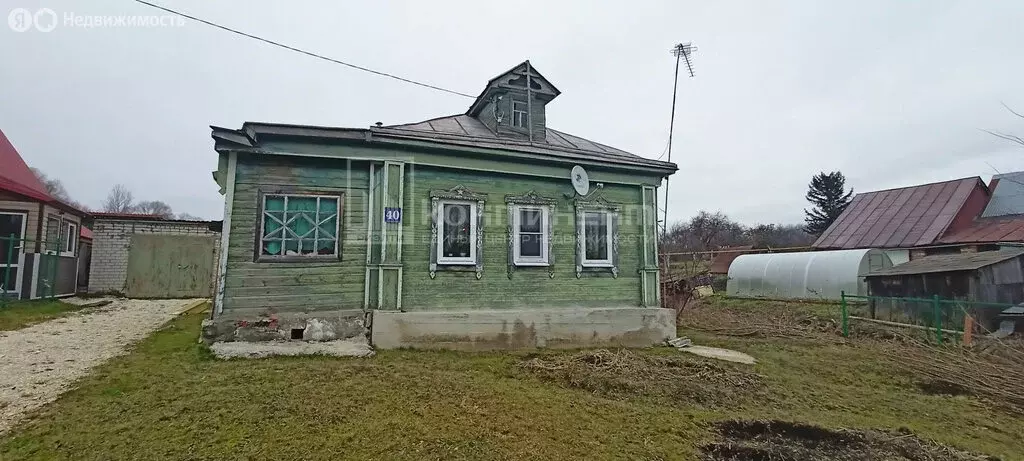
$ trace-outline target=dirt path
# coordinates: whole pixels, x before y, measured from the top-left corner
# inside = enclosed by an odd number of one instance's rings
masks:
[[[6,432],[25,414],[54,400],[76,380],[86,374],[90,368],[124,352],[128,346],[143,338],[169,320],[191,300],[142,300],[112,299],[113,303],[95,310],[34,325],[20,330],[0,332],[0,433]]]

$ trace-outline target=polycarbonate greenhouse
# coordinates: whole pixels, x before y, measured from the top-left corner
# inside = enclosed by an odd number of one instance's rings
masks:
[[[839,300],[842,290],[851,295],[867,295],[867,287],[863,277],[871,270],[893,266],[892,262],[883,251],[875,249],[856,249],[852,250],[819,251],[791,253],[748,254],[737,257],[730,266],[728,272],[727,295],[738,297],[759,297],[777,299],[810,299]]]

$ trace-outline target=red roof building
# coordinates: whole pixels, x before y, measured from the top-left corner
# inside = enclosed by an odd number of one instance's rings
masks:
[[[0,241],[0,254],[13,254],[14,258],[0,266],[3,277],[0,281],[0,296],[24,299],[34,299],[47,296],[73,295],[77,289],[79,258],[79,240],[84,231],[82,222],[87,213],[52,196],[41,181],[35,175],[4,133],[0,132],[0,235],[17,240],[13,245],[8,241]],[[57,256],[56,267],[50,266],[52,272],[41,272],[43,254]]]
[[[816,249],[856,249],[860,248],[905,249],[933,245],[939,243],[943,236],[955,233],[971,227],[974,223],[974,218],[984,210],[990,195],[988,188],[978,176],[956,180],[909,187],[857,194],[846,209],[812,246]]]
[[[2,131],[0,130],[0,170],[0,191],[6,191],[45,202],[49,202],[54,200],[39,179],[34,174]]]

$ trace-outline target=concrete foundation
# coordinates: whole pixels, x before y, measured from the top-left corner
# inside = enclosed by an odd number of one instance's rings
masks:
[[[565,308],[557,309],[504,310],[498,311],[417,312],[373,311],[371,342],[375,348],[388,349],[405,347],[427,349],[484,350],[546,348],[572,348],[610,346],[643,347],[658,344],[676,336],[675,316],[673,310],[656,308]]]
[[[365,315],[361,309],[346,310],[265,314],[255,316],[251,314],[226,312],[211,320],[204,320],[202,327],[202,337],[205,343],[241,341],[252,342],[290,340],[315,341],[331,341],[365,336],[368,332],[364,319]]]

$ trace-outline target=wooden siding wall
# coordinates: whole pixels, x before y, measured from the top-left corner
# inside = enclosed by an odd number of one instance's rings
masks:
[[[62,210],[48,205],[44,205],[44,218],[42,221],[42,232],[39,234],[44,241],[46,239],[48,226],[48,219],[50,216],[59,220],[63,219],[63,222],[70,222],[76,224],[76,230],[79,234],[79,236],[75,236],[75,240],[78,242],[81,230],[81,217],[65,212],[61,216]],[[51,242],[44,242],[42,248],[43,252],[49,249],[45,246]],[[60,245],[55,251],[63,249]],[[63,240],[66,236],[62,235],[59,237]],[[77,256],[78,247],[76,244],[76,254]],[[34,234],[31,238],[35,239]]]
[[[81,226],[81,217],[61,210],[61,209],[48,205],[43,205],[44,213],[41,232],[39,232],[39,210],[40,202],[9,194],[0,193],[0,211],[17,211],[26,213],[27,222],[25,234],[21,237],[32,240],[26,247],[26,252],[35,252],[37,236],[45,239],[47,223],[46,217],[51,216],[58,218],[63,211],[63,221],[75,223],[80,234]]]
[[[978,277],[973,286],[974,290],[973,296],[976,301],[1002,303],[1011,303],[1015,304],[1024,302],[1024,257],[1019,257],[982,268],[977,271]]]
[[[601,192],[605,200],[622,204],[619,233],[619,275],[614,279],[610,273],[585,273],[580,280],[575,277],[575,209],[573,200],[564,195],[573,191],[568,179],[561,180],[449,170],[417,166],[406,171],[403,249],[404,275],[402,308],[409,311],[439,309],[487,309],[571,306],[587,307],[640,306],[642,293],[641,275],[643,243],[641,186],[608,185]],[[483,277],[478,281],[473,272],[438,271],[434,280],[429,277],[428,264],[431,227],[429,190],[450,189],[458,184],[475,192],[488,194],[484,211]],[[532,190],[539,195],[557,199],[553,223],[554,278],[549,278],[547,267],[518,267],[510,279],[507,275],[508,253],[506,194],[523,194]]]
[[[296,311],[309,311],[339,309],[361,309],[363,304],[367,221],[368,163],[333,160],[262,158],[239,155],[236,170],[236,181],[233,201],[227,266],[225,276],[224,311],[243,309],[274,309]],[[286,262],[254,262],[255,238],[260,223],[258,197],[260,187],[275,189],[291,188],[326,194],[344,193],[343,225],[340,246],[341,259],[336,261]]]

